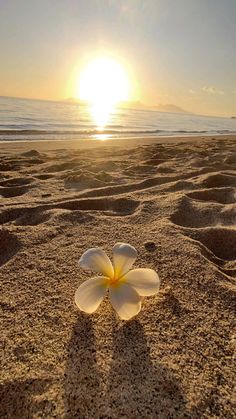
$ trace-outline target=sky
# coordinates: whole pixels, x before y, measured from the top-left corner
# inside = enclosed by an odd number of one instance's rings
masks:
[[[0,95],[57,100],[74,97],[80,73],[88,61],[98,54],[107,54],[118,60],[124,67],[132,83],[132,100],[138,100],[147,105],[172,103],[193,113],[215,115],[236,115],[236,0],[39,0],[0,0],[0,49],[1,53],[0,78]]]

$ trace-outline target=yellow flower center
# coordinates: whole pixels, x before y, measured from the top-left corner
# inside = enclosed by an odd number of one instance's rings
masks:
[[[119,281],[120,282],[124,275],[123,275],[118,272],[116,274],[116,271],[112,277],[107,277],[107,284],[110,285],[115,286],[113,285],[118,285]]]

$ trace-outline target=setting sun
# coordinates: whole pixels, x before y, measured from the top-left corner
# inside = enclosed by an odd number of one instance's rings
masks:
[[[123,67],[115,59],[104,57],[99,57],[89,62],[88,64],[81,73],[79,83],[77,95],[79,99],[87,101],[91,104],[91,113],[98,128],[102,129],[107,123],[110,115],[113,109],[116,104],[129,98],[130,88],[128,77]]]

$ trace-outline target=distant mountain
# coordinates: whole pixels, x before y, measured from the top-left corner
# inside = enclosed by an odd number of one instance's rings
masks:
[[[138,101],[123,101],[125,102],[120,102],[119,105],[120,107],[129,108],[144,108],[146,107],[142,102]]]
[[[119,103],[119,107],[123,108],[140,109],[151,109],[156,110],[161,112],[182,113],[192,113],[190,112],[185,110],[173,104],[165,104],[151,105],[146,105],[139,101],[127,101]],[[73,102],[81,105],[85,105],[89,103],[88,102],[73,98],[68,98],[64,100],[66,101],[64,102]]]
[[[151,109],[156,110],[162,112],[181,113],[191,113],[173,104],[166,104],[150,105],[146,105],[139,101],[128,101],[126,102],[122,102],[120,105],[121,107],[128,108],[126,107],[133,108]]]
[[[181,113],[191,113],[173,104],[159,104],[157,105],[149,107],[152,108],[161,112]]]

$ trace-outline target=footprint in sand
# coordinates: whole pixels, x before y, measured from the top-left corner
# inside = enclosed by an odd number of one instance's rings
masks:
[[[21,245],[16,235],[13,234],[6,229],[2,229],[1,231],[0,229],[0,266],[1,266],[7,263],[12,257],[16,255],[16,254],[19,250],[21,246]]]
[[[21,154],[21,155],[25,157],[42,157],[41,153],[36,150],[30,150],[28,151]]]
[[[231,173],[232,174],[229,174],[217,172],[218,173],[213,173],[200,176],[197,180],[196,184],[203,186],[201,187],[210,188],[222,187],[231,186],[236,186],[236,175]]]
[[[236,165],[236,153],[232,153],[232,154],[227,156],[224,160],[224,163],[230,165]]]
[[[71,174],[67,175],[64,181],[65,187],[66,188],[70,188],[80,190],[98,188],[102,187],[107,184],[103,181],[98,179],[94,176],[93,175],[88,173],[75,174]]]
[[[62,202],[55,204],[42,205],[34,207],[12,208],[5,210],[0,213],[0,223],[5,224],[13,222],[17,225],[36,225],[44,223],[50,220],[54,215],[53,210],[55,210],[55,214],[57,217],[57,209],[67,210],[67,221],[68,219],[68,209],[72,212],[80,211],[100,212],[105,214],[108,216],[127,216],[131,215],[137,211],[140,204],[140,201],[129,198],[111,198],[107,197],[105,198],[97,198],[74,200]],[[75,222],[75,217],[73,216],[71,221]]]
[[[11,178],[0,182],[0,186],[5,187],[14,187],[23,186],[31,184],[34,180],[33,178],[29,177],[19,177],[17,178]]]
[[[222,187],[220,188],[216,188],[199,190],[188,193],[187,196],[193,199],[206,202],[208,201],[213,202],[217,202],[221,204],[228,204],[235,203],[236,201],[235,191],[233,188],[229,187]]]
[[[223,206],[222,204],[209,202],[198,202],[191,199],[187,196],[182,196],[179,201],[176,208],[170,218],[173,223],[185,227],[196,228],[200,228],[212,226],[217,225],[228,225],[233,226],[236,222],[236,211],[234,206],[230,205],[227,207]]]
[[[209,227],[204,229],[186,232],[186,235],[190,236],[193,239],[201,244],[200,248],[201,252],[209,261],[213,263],[224,273],[229,276],[234,277],[236,276],[236,230],[231,228],[221,227]]]
[[[107,215],[129,215],[134,213],[140,205],[139,201],[134,200],[130,198],[116,198],[118,199],[112,198],[107,197],[105,198],[99,198],[83,199],[75,201],[69,201],[59,204],[54,207],[73,210],[90,211],[97,211],[106,212]]]
[[[47,180],[52,178],[55,176],[52,174],[39,174],[41,175],[36,174],[35,176],[34,174],[34,177],[40,180]]]
[[[0,196],[7,198],[15,197],[23,195],[29,191],[34,185],[31,184],[35,181],[32,177],[20,177],[16,178],[11,178],[0,182]]]
[[[60,172],[68,170],[77,169],[81,166],[81,162],[77,160],[76,161],[72,160],[74,161],[71,161],[63,163],[58,163],[47,167],[44,171],[48,173],[53,173]]]
[[[181,197],[174,212],[170,218],[172,222],[185,228],[184,233],[187,236],[195,240],[199,245],[201,253],[211,262],[215,264],[224,274],[234,277],[236,274],[236,232],[235,228],[236,222],[236,207],[232,204],[236,203],[234,187],[222,187],[220,188],[212,188],[190,192],[185,196]],[[213,176],[211,180],[219,180],[219,177]]]
[[[23,195],[28,192],[30,188],[28,187],[23,187],[19,186],[17,187],[5,188],[1,187],[3,188],[0,187],[0,196],[5,197],[3,198],[8,198],[15,197]]]

